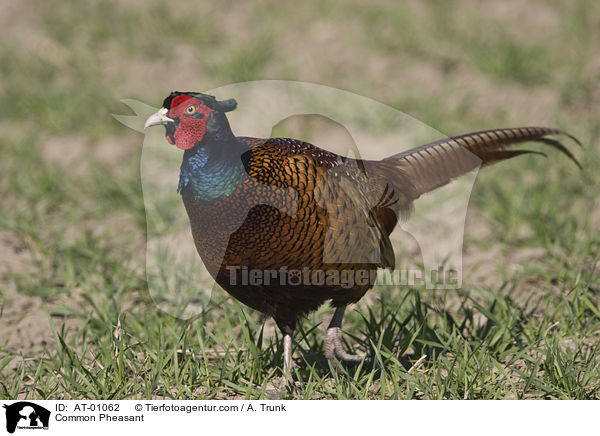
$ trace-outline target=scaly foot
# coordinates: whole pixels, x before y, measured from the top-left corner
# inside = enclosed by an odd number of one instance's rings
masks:
[[[344,348],[342,338],[342,332],[340,327],[328,327],[326,336],[325,353],[326,358],[335,365],[337,365],[336,357],[343,361],[355,363],[362,361],[365,356],[363,355],[357,355],[348,353]]]

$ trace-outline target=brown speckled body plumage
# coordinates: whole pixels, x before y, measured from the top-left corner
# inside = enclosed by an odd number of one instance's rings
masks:
[[[285,138],[267,139],[241,138],[250,148],[242,158],[249,176],[229,196],[209,205],[195,200],[183,190],[184,204],[189,215],[196,246],[203,260],[219,284],[231,294],[245,304],[275,318],[281,324],[294,325],[299,318],[320,306],[323,302],[330,300],[337,306],[358,301],[372,285],[372,279],[365,284],[347,289],[341,286],[236,286],[231,284],[229,266],[240,266],[262,271],[277,270],[284,266],[291,270],[324,270],[374,271],[382,267],[393,267],[393,252],[388,238],[395,225],[400,209],[409,207],[409,199],[402,195],[393,198],[390,192],[385,199],[392,205],[374,209],[375,226],[367,225],[369,201],[365,199],[383,195],[385,178],[368,177],[374,163],[348,160],[304,142]],[[335,249],[361,255],[354,257],[376,261],[351,263],[343,262],[343,256],[336,253]],[[278,208],[265,204],[268,195],[280,195],[279,204],[290,206]],[[397,171],[397,182],[407,177],[398,166],[387,165],[390,172]],[[355,189],[339,189],[342,183],[352,184]],[[266,186],[282,188],[276,191],[268,190]],[[332,228],[332,220],[336,220],[336,228]],[[269,203],[275,203],[277,199],[271,198]],[[233,229],[241,221],[241,227]],[[326,247],[332,248],[326,255]],[[406,188],[411,185],[405,180]],[[335,262],[327,262],[327,257]]]

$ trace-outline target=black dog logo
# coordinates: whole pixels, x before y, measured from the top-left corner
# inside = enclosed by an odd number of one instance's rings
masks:
[[[48,429],[50,416],[51,412],[45,408],[30,402],[22,401],[7,405],[2,405],[6,410],[6,426],[8,433],[13,433],[18,426],[19,428],[34,429],[39,428]]]

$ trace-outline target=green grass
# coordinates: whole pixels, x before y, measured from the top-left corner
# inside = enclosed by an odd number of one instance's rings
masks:
[[[281,378],[282,354],[281,337],[270,324],[217,289],[205,312],[183,321],[161,311],[148,289],[145,268],[146,222],[139,171],[141,137],[119,124],[109,114],[123,112],[120,98],[135,98],[156,106],[172,88],[203,90],[237,81],[268,78],[315,81],[381,100],[449,134],[513,124],[546,124],[564,128],[579,137],[585,146],[576,152],[584,167],[582,171],[551,150],[548,159],[527,156],[480,172],[469,206],[488,230],[483,235],[467,226],[465,247],[484,256],[489,280],[479,280],[476,270],[467,272],[460,291],[430,291],[414,288],[378,288],[346,314],[344,329],[348,348],[368,355],[364,362],[337,373],[324,358],[324,331],[333,310],[325,306],[300,324],[294,342],[295,388],[288,398],[325,399],[445,399],[600,398],[600,203],[598,81],[597,52],[599,8],[594,2],[519,5],[519,19],[472,10],[460,0],[442,9],[431,2],[401,6],[388,2],[330,2],[323,9],[317,1],[276,8],[262,1],[242,9],[215,2],[205,9],[190,4],[174,9],[156,1],[141,9],[111,1],[70,2],[62,7],[40,5],[32,22],[20,17],[9,29],[0,56],[0,188],[3,194],[0,210],[0,261],[7,262],[0,279],[0,398],[259,398]],[[518,33],[537,12],[549,20],[524,36]],[[64,145],[50,159],[49,139]],[[20,336],[33,324],[39,337]]]
[[[304,322],[296,337],[295,356],[296,390],[289,398],[381,399],[429,398],[434,399],[454,399],[551,398],[580,399],[599,398],[598,369],[600,357],[597,338],[600,315],[594,300],[600,291],[587,285],[583,276],[574,289],[527,307],[510,296],[518,281],[509,282],[502,290],[462,290],[460,308],[450,311],[444,308],[446,296],[418,291],[394,292],[361,313],[350,313],[345,329],[354,333],[347,340],[370,356],[361,364],[340,373],[332,370],[323,357],[323,335],[319,323],[325,310]],[[82,296],[86,303],[86,311],[58,311],[52,314],[52,333],[55,340],[37,359],[25,359],[15,371],[22,376],[1,384],[2,397],[13,398],[26,393],[37,398],[197,398],[206,399],[232,397],[257,398],[279,379],[282,359],[279,336],[265,340],[257,317],[242,310],[238,304],[220,296],[202,315],[187,321],[177,320],[154,309],[151,300],[141,294],[137,310],[124,308],[130,283],[123,282],[90,289],[90,294]],[[84,327],[74,330],[56,327],[55,321],[72,316]],[[543,317],[535,317],[536,311],[547,310],[547,304],[552,304],[553,310]],[[17,355],[6,355],[2,365],[22,358]],[[428,356],[414,369],[410,369],[422,355]],[[115,339],[116,323],[120,323],[120,339]],[[224,350],[215,356],[214,349]]]

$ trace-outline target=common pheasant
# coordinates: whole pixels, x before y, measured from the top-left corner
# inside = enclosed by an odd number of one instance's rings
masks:
[[[224,113],[236,109],[236,100],[218,101],[214,96],[193,92],[172,92],[164,101],[161,109],[147,119],[145,126],[165,125],[167,142],[184,150],[180,174],[179,188],[189,219],[196,248],[209,272],[223,289],[243,303],[273,318],[284,336],[284,368],[281,389],[285,389],[291,376],[292,354],[292,336],[298,320],[329,300],[336,309],[327,330],[325,352],[327,359],[357,361],[362,358],[345,352],[341,338],[341,325],[346,306],[359,300],[373,285],[377,268],[394,268],[395,260],[389,236],[403,213],[409,210],[413,201],[424,194],[479,166],[533,152],[526,150],[510,150],[508,146],[527,141],[540,142],[558,149],[579,165],[572,153],[552,136],[564,135],[579,143],[573,136],[554,128],[530,127],[487,130],[444,139],[399,153],[379,161],[359,160],[342,157],[297,139],[235,137]],[[334,272],[353,275],[352,286],[345,285]]]

